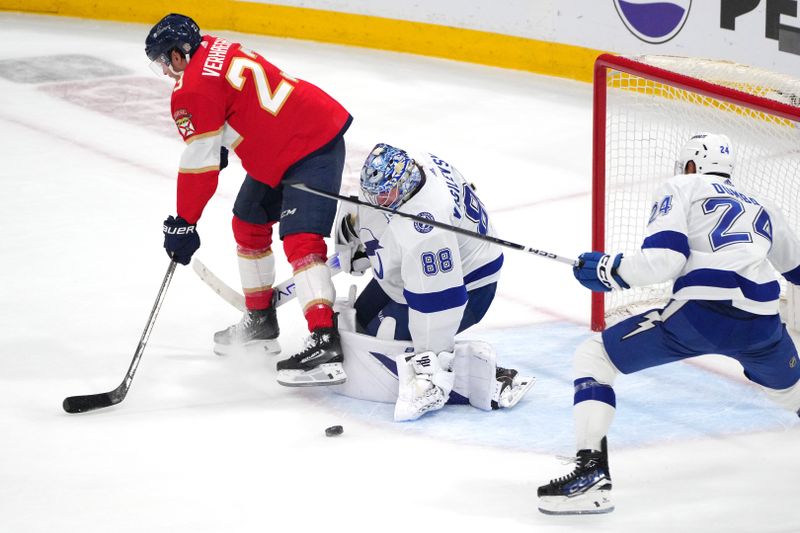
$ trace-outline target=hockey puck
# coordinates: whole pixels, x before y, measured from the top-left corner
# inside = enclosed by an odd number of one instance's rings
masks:
[[[340,435],[343,433],[343,427],[340,425],[335,425],[325,429],[325,435],[328,437],[332,437]]]

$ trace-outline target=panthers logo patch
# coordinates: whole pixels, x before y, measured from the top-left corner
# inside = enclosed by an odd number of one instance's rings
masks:
[[[177,109],[173,115],[177,127],[179,132],[184,139],[188,138],[195,133],[195,128],[191,120],[192,116],[186,109]]]

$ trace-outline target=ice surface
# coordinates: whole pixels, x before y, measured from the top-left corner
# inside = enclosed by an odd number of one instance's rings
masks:
[[[628,532],[681,531],[800,532],[797,499],[799,420],[771,405],[742,378],[739,368],[711,357],[622,378],[617,382],[618,414],[609,437],[617,510],[609,516],[564,518],[541,515],[536,508],[536,486],[570,470],[553,457],[572,454],[571,352],[588,334],[588,296],[564,265],[509,250],[497,300],[484,322],[463,336],[492,341],[502,364],[538,376],[536,387],[512,410],[488,413],[461,406],[449,407],[413,423],[393,424],[391,406],[357,401],[322,390],[291,390],[275,384],[274,360],[246,354],[222,358],[212,355],[211,334],[239,319],[237,312],[208,290],[189,269],[179,266],[128,397],[120,406],[84,415],[66,415],[60,408],[64,396],[112,390],[124,376],[168,263],[161,247],[161,221],[174,210],[175,176],[182,145],[169,119],[169,86],[150,72],[142,49],[146,26],[3,13],[0,90],[0,187],[0,287],[0,532],[135,532],[376,531],[557,531]],[[373,144],[382,141],[433,152],[451,161],[474,183],[503,239],[573,257],[589,247],[591,92],[588,85],[516,72],[398,54],[219,32],[247,44],[290,73],[320,85],[353,112],[345,186],[351,192],[360,163]],[[236,285],[237,275],[229,212],[243,172],[234,160],[198,227],[203,244],[197,255],[221,277]],[[285,353],[298,349],[306,329],[295,303],[279,310]],[[325,427],[343,424],[344,435],[326,439]],[[278,278],[291,275],[278,246]],[[339,275],[336,286],[343,295],[352,281]]]

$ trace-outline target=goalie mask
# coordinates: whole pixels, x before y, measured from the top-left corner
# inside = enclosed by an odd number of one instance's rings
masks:
[[[405,151],[380,142],[369,154],[362,168],[360,182],[361,189],[366,200],[370,204],[394,209],[401,204],[415,191],[422,181],[422,172],[414,160]]]
[[[675,169],[675,174],[684,174],[687,162],[692,161],[696,165],[696,174],[717,174],[730,177],[733,166],[733,156],[730,139],[725,135],[708,133],[699,133],[690,138],[681,149]]]

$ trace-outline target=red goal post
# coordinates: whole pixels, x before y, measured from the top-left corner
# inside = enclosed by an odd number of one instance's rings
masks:
[[[603,54],[596,59],[594,73],[592,233],[592,250],[632,253],[641,245],[652,195],[656,186],[673,173],[675,160],[681,146],[692,134],[703,131],[727,134],[731,139],[734,152],[733,182],[742,190],[768,197],[780,206],[796,234],[800,232],[800,80],[781,74],[730,62],[670,56],[645,56],[627,57]],[[606,324],[663,303],[669,295],[671,282],[650,288],[592,294],[591,328],[596,331],[604,329]]]

